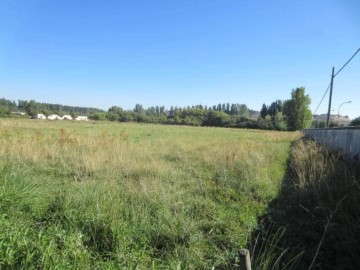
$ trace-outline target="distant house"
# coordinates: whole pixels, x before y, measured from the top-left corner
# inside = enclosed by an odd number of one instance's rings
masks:
[[[72,116],[68,115],[64,115],[62,118],[62,120],[73,120]]]
[[[31,117],[33,119],[46,119],[46,116],[43,114],[36,114]]]
[[[330,122],[334,123],[335,126],[347,126],[350,124],[351,120],[347,115],[345,116],[330,114],[330,116],[329,118]],[[318,115],[313,115],[313,118],[315,127],[319,127],[321,124],[322,123],[324,124],[327,120],[327,114],[322,114]]]
[[[88,121],[88,117],[86,116],[77,116],[75,119],[75,120],[80,121]]]
[[[51,115],[49,115],[48,118],[50,120],[61,120],[63,119],[59,116],[55,114]]]
[[[27,114],[24,112],[11,112],[14,114],[22,116]]]
[[[348,126],[350,124],[351,120],[347,115],[345,116],[339,116],[337,120],[338,122],[338,126]]]

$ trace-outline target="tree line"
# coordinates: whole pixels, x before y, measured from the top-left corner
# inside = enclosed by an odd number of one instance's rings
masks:
[[[171,106],[169,110],[162,106],[153,106],[145,109],[141,104],[136,104],[133,110],[126,110],[118,106],[113,106],[106,111],[94,108],[67,106],[55,104],[41,103],[31,100],[32,101],[20,100],[17,102],[4,99],[0,99],[0,116],[9,116],[14,111],[22,111],[30,115],[38,113],[63,115],[68,114],[73,116],[80,115],[86,115],[93,120],[148,123],[173,124],[180,125],[245,128],[279,130],[297,130],[309,127],[311,123],[312,116],[309,107],[311,101],[308,95],[305,94],[305,88],[301,87],[292,90],[291,97],[289,100],[277,100],[268,105],[264,104],[259,112],[248,108],[246,104],[232,103],[221,103],[211,106],[198,105],[183,107]]]
[[[18,100],[18,102],[13,101],[2,98],[0,101],[0,116],[9,116],[13,112],[24,112],[31,116],[41,112],[47,116],[51,114],[59,114],[57,115],[71,114],[72,116],[83,115],[89,115],[104,111],[96,108],[86,107],[70,106],[57,104],[43,103],[37,102],[33,100],[28,101],[26,100]]]

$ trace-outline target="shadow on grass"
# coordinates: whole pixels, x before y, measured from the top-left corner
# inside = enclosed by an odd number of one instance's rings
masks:
[[[302,140],[294,143],[291,154],[287,163],[287,172],[283,180],[282,187],[278,197],[270,203],[266,213],[259,218],[259,228],[253,232],[253,236],[249,246],[253,253],[253,269],[360,269],[360,164],[350,166],[344,159],[343,155],[329,151],[325,148],[311,141]]]

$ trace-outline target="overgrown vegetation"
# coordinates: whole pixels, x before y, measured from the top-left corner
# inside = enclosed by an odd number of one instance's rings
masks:
[[[297,269],[360,269],[360,239],[359,235],[360,229],[360,212],[359,208],[360,196],[360,169],[359,164],[352,164],[340,153],[330,151],[326,148],[312,141],[300,140],[294,145],[289,163],[289,171],[281,193],[277,199],[272,202],[267,213],[262,219],[262,231],[267,231],[270,226],[274,231],[285,230],[283,238],[276,246],[287,248],[283,258],[287,260],[301,254],[301,259],[297,265]]]
[[[0,269],[211,269],[232,269],[238,262],[237,253],[240,248],[245,247],[257,223],[257,217],[263,214],[269,202],[277,196],[285,171],[291,141],[299,137],[298,133],[150,125],[125,123],[93,122],[85,123],[0,119]]]

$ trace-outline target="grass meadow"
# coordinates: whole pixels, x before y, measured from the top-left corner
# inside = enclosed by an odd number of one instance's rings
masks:
[[[292,142],[300,137],[300,133],[176,126],[148,125],[128,123],[47,121],[10,119],[0,119],[0,269],[212,269],[231,269],[236,267],[238,250],[246,246],[253,230],[257,227],[257,218],[264,214],[270,201],[278,196],[285,173]]]

